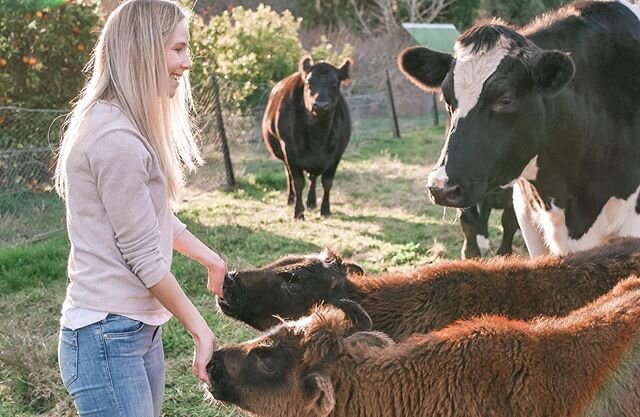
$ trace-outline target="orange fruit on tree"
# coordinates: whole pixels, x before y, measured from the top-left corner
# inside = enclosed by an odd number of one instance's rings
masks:
[[[83,51],[87,48],[86,47],[84,44],[80,43],[79,45],[78,43],[77,49],[82,52]]]
[[[4,68],[7,64],[8,63],[7,59],[3,58],[0,58],[0,68]]]
[[[30,57],[29,61],[28,62],[29,65],[34,65],[38,62],[37,61],[35,57]]]

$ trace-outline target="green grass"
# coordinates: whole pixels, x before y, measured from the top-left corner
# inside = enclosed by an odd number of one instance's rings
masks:
[[[271,159],[261,143],[233,144],[231,151],[239,187],[226,191],[212,186],[212,178],[219,176],[214,163],[204,167],[192,181],[193,186],[179,215],[193,233],[224,256],[232,269],[263,265],[285,254],[318,252],[326,245],[358,263],[370,273],[409,269],[444,258],[458,258],[462,239],[455,210],[436,207],[428,201],[424,184],[428,171],[438,156],[443,136],[443,128],[427,128],[404,133],[400,140],[376,130],[366,131],[362,127],[356,133],[339,167],[332,192],[332,217],[322,218],[316,210],[307,210],[306,221],[293,221],[293,208],[286,205],[286,183],[281,162]],[[46,241],[0,250],[0,309],[3,319],[0,325],[0,416],[59,416],[74,415],[58,374],[56,356],[59,312],[67,284],[65,274],[68,243],[66,236],[59,235]],[[180,324],[172,320],[165,326],[163,339],[167,358],[167,384],[163,411],[165,416],[241,416],[239,412],[212,402],[190,372],[192,345],[190,338]],[[207,293],[205,270],[196,263],[177,254],[172,268],[187,293],[205,317],[222,345],[242,341],[256,334],[253,330],[217,313],[213,296]],[[499,220],[497,215],[491,219],[492,247],[497,247],[500,239]],[[323,195],[318,187],[318,199]]]

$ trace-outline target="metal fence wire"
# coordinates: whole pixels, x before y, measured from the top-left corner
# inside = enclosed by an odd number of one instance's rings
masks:
[[[0,247],[36,240],[65,229],[64,205],[52,188],[52,179],[55,155],[59,142],[61,128],[68,110],[52,110],[0,107]],[[207,84],[193,86],[199,134],[201,146],[206,163],[196,174],[188,178],[188,194],[192,196],[213,189],[233,185],[235,176],[243,172],[233,172],[233,151],[229,152],[229,148],[248,147],[256,150],[262,146],[261,122],[267,100],[268,91],[256,101],[261,105],[243,108],[229,108],[228,104],[239,86],[224,79],[217,79],[218,89],[210,80]],[[346,97],[352,117],[352,137],[373,138],[392,134],[392,124],[387,92],[373,92],[369,94],[352,95],[347,92]],[[421,116],[401,119],[400,128],[405,131],[432,124],[431,114],[426,112]],[[264,150],[265,158],[270,158],[266,150]]]
[[[60,215],[62,203],[52,191],[51,179],[54,154],[48,138],[53,138],[54,143],[58,143],[58,135],[66,112],[61,110],[24,109],[13,107],[0,107],[0,246],[24,242],[64,228],[64,216]]]

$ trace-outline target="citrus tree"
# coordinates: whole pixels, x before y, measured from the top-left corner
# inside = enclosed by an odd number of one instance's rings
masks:
[[[3,90],[0,96],[0,105],[11,105],[42,108],[64,108],[69,106],[69,102],[77,95],[85,80],[82,70],[89,58],[90,49],[95,42],[97,34],[95,29],[100,23],[95,4],[86,0],[68,1],[58,6],[36,8],[28,6],[41,6],[52,3],[19,0],[0,0],[0,11],[2,15],[0,22],[0,84]]]

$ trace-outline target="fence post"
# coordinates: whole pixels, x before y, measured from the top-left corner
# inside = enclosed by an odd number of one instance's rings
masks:
[[[225,167],[226,181],[228,187],[231,188],[235,187],[236,183],[229,151],[228,141],[224,124],[222,109],[219,93],[219,87],[215,74],[211,78],[214,103],[214,111],[216,115],[216,124],[217,138],[221,143]]]
[[[394,137],[399,138],[401,137],[399,127],[396,111],[393,95],[391,83],[388,69],[385,69],[386,73],[387,92],[388,94],[391,111],[392,120]]]
[[[434,126],[438,126],[439,124],[439,116],[437,104],[436,93],[432,91],[433,114],[434,116]]]

